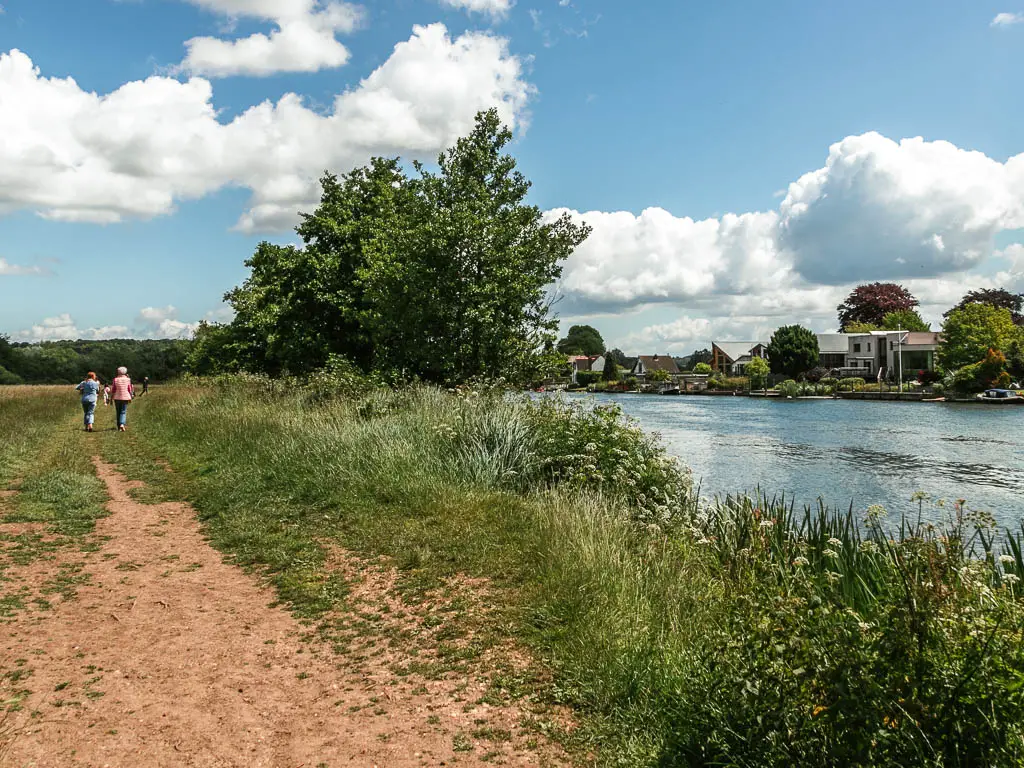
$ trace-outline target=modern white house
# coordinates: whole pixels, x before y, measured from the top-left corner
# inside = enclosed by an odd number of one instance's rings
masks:
[[[935,355],[939,346],[939,334],[934,332],[888,331],[873,331],[868,333],[846,334],[818,334],[820,361],[822,367],[836,371],[842,376],[881,379],[892,375],[897,378],[901,362],[904,381],[916,377],[920,371],[929,371],[935,369]]]

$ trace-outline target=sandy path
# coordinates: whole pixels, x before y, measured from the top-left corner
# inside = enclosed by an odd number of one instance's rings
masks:
[[[354,667],[347,657],[299,639],[305,629],[284,609],[270,607],[274,595],[236,567],[226,563],[202,538],[193,510],[184,504],[141,505],[129,496],[132,485],[110,466],[97,461],[97,471],[110,490],[110,516],[97,523],[98,552],[60,554],[79,563],[77,597],[55,601],[48,611],[22,611],[0,627],[0,670],[30,669],[22,684],[34,693],[9,722],[19,728],[2,762],[12,766],[258,766],[291,767],[462,765],[540,765],[550,760],[527,745],[516,729],[524,713],[513,708],[474,703],[466,689],[485,688],[477,679],[427,681],[393,677],[394,651],[365,659]],[[52,575],[60,562],[27,565],[20,578],[33,582]],[[483,723],[490,729],[504,728],[514,736],[497,743],[468,736]]]

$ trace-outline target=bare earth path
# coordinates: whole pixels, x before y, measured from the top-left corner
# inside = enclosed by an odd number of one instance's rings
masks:
[[[29,563],[16,577],[35,584],[62,573],[75,581],[76,596],[54,597],[50,609],[20,611],[0,627],[0,670],[30,669],[24,684],[33,693],[8,723],[18,729],[1,763],[12,766],[182,766],[297,767],[460,765],[541,765],[559,762],[552,747],[533,743],[523,726],[528,714],[510,705],[489,706],[479,702],[480,679],[395,679],[395,650],[351,658],[299,638],[308,631],[285,609],[270,607],[274,594],[220,556],[202,537],[193,509],[184,504],[141,504],[128,495],[132,487],[112,466],[96,461],[98,473],[109,489],[111,514],[97,523],[98,551],[60,554],[66,562]]]

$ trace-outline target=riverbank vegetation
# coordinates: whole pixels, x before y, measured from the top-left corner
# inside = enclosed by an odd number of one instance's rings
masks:
[[[699,501],[686,471],[668,458],[654,440],[623,421],[615,408],[513,399],[498,391],[415,388],[361,390],[350,378],[320,379],[311,385],[254,378],[196,382],[138,403],[131,442],[108,440],[109,456],[170,494],[183,495],[198,508],[213,542],[241,563],[266,572],[292,607],[313,618],[343,602],[344,586],[331,580],[326,551],[335,544],[370,558],[382,556],[399,567],[402,586],[412,595],[454,574],[488,578],[498,592],[498,613],[487,620],[530,651],[543,667],[526,686],[535,694],[572,708],[579,727],[566,739],[603,765],[651,766],[1016,765],[1024,758],[1024,616],[1019,579],[1024,572],[1018,537],[998,546],[991,522],[954,501],[931,509],[922,498],[910,517],[886,519],[881,511],[794,510],[781,500],[747,497]],[[177,473],[151,470],[155,456],[169,458]]]

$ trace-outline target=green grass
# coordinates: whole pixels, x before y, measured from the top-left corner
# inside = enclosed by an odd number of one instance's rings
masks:
[[[524,675],[495,676],[495,693],[572,706],[580,728],[563,735],[542,716],[538,727],[610,766],[707,765],[1018,765],[1024,757],[1024,614],[1010,572],[990,559],[973,560],[958,537],[977,528],[914,528],[863,536],[852,517],[821,510],[800,513],[767,499],[730,499],[699,509],[646,441],[614,424],[613,414],[574,416],[489,396],[455,396],[423,388],[322,402],[271,384],[169,388],[132,406],[130,433],[101,436],[105,456],[148,484],[151,498],[184,498],[195,506],[213,545],[274,583],[283,602],[313,622],[346,602],[347,584],[325,567],[332,547],[396,564],[408,603],[449,590],[453,576],[486,577],[490,585],[484,608],[461,602],[445,619],[428,618],[436,657],[401,670],[432,675],[463,669],[485,650],[509,639],[529,648],[539,663]],[[320,624],[317,634],[337,644],[379,631],[380,616],[350,616],[347,626]],[[476,639],[470,648],[447,642],[470,630]]]
[[[84,434],[75,418],[79,412],[77,395],[69,388],[31,387],[0,387],[0,433],[6,436],[0,443],[0,487],[17,491],[4,505],[4,520],[8,522],[45,523],[55,535],[79,537],[92,531],[96,519],[105,514],[106,493],[100,480],[96,477],[91,458],[96,449],[95,435]]]

